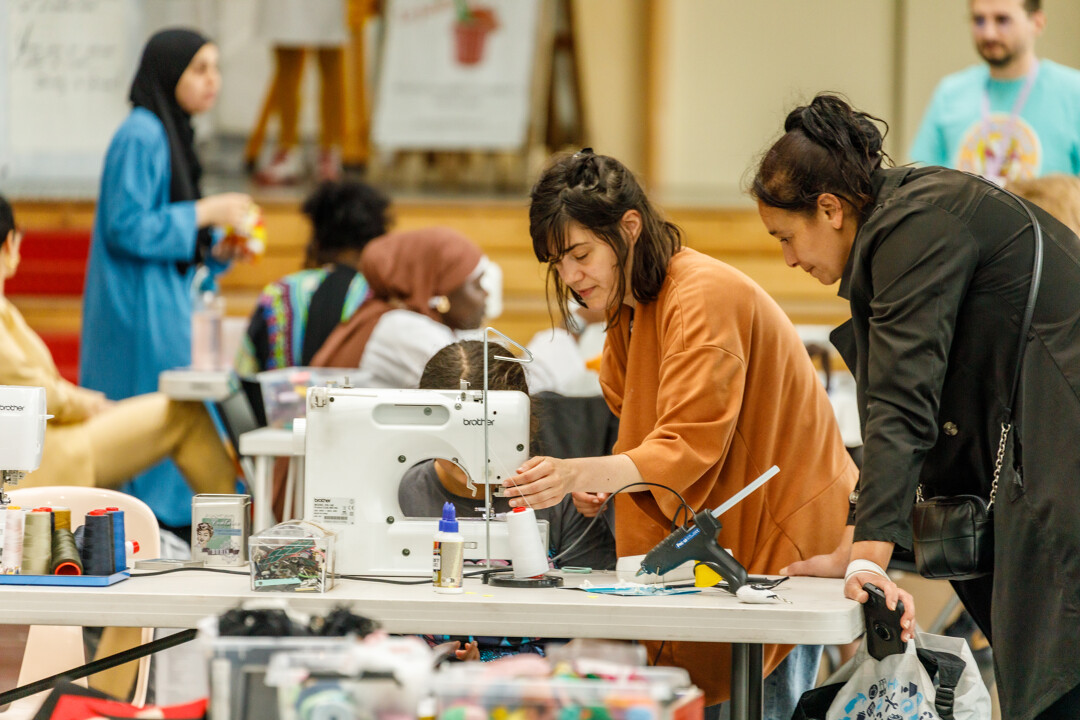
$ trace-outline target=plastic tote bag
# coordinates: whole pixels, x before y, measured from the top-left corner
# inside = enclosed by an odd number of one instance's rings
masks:
[[[938,720],[942,717],[935,708],[936,691],[933,681],[918,657],[915,644],[909,640],[904,653],[890,655],[878,661],[868,656],[854,668],[853,674],[841,688],[828,709],[825,720],[892,720],[897,717],[906,720]]]
[[[965,640],[916,632],[916,640],[908,642],[904,652],[876,660],[868,655],[865,639],[854,657],[837,671],[822,686],[803,694],[792,720],[988,720],[992,717],[990,697]]]

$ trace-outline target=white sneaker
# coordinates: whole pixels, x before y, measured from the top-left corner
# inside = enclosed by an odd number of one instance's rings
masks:
[[[260,170],[255,177],[256,182],[263,185],[287,185],[294,184],[300,181],[306,173],[303,157],[299,147],[291,148],[277,151],[269,164]]]

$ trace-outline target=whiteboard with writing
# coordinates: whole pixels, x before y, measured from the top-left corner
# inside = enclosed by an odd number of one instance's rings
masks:
[[[530,116],[530,101],[540,5],[539,0],[393,0],[385,4],[385,35],[373,124],[373,142],[381,148],[516,150],[524,145]]]
[[[47,187],[48,183],[97,180],[109,140],[131,108],[126,100],[138,53],[138,12],[132,0],[0,0],[0,176],[0,187]]]

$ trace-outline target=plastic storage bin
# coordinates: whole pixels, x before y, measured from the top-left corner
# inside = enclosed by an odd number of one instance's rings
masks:
[[[320,593],[328,591],[334,586],[336,533],[312,522],[301,520],[292,520],[271,527],[251,537],[249,542],[250,558],[251,588],[255,591],[311,592]]]
[[[551,676],[511,677],[490,672],[471,663],[443,667],[436,675],[433,685],[439,720],[480,720],[513,717],[520,711],[525,718],[548,718],[562,720],[700,720],[704,706],[702,693],[690,684],[688,674],[681,668],[633,668],[621,677],[594,678]]]
[[[346,378],[353,387],[363,387],[365,375],[357,368],[290,367],[259,372],[255,377],[259,382],[267,426],[290,429],[294,418],[302,418],[306,416],[306,396],[308,387],[323,386],[330,382],[340,387],[346,385]]]
[[[372,636],[363,641],[324,650],[292,649],[274,654],[267,669],[266,684],[277,688],[278,720],[309,720],[313,718],[367,718],[371,720],[399,720],[416,717],[419,704],[430,689],[433,658],[427,644],[415,637]]]
[[[276,720],[278,709],[277,688],[267,686],[265,679],[267,667],[275,654],[283,652],[334,652],[356,643],[355,638],[287,637],[219,637],[216,633],[217,617],[212,617],[200,624],[200,635],[206,644],[209,658],[210,713],[212,720]]]

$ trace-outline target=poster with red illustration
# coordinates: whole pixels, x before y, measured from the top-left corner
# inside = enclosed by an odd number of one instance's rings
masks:
[[[529,106],[541,0],[388,0],[384,17],[386,23],[372,132],[375,145],[383,149],[512,150],[524,145],[529,118]]]

